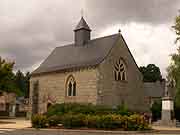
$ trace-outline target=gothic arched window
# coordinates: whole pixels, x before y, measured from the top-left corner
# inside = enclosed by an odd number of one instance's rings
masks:
[[[126,67],[123,60],[121,59],[120,59],[117,61],[116,62],[114,66],[114,77],[116,81],[123,80],[121,81],[126,81],[127,79],[126,71]]]
[[[76,96],[76,82],[73,76],[71,75],[70,75],[67,80],[66,86],[67,96]]]

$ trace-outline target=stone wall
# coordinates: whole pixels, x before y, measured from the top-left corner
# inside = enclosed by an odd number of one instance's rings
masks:
[[[39,85],[39,101],[38,108],[39,108],[38,112],[41,113],[45,112],[47,109],[47,104],[50,103],[54,104],[55,103],[73,102],[82,103],[91,103],[96,104],[97,100],[97,70],[94,68],[87,68],[89,69],[84,69],[76,71],[71,71],[59,73],[52,73],[36,76],[31,77],[30,82],[30,102],[31,104],[32,103],[32,99],[33,83],[37,81],[38,79]],[[68,97],[66,93],[67,93],[66,88],[66,82],[67,78],[72,74],[76,81],[76,96],[72,97]],[[30,103],[30,111],[32,109],[31,106],[32,106]]]
[[[147,111],[148,109],[144,99],[144,92],[143,88],[142,75],[139,70],[135,62],[126,45],[124,40],[121,37],[115,46],[114,46],[109,54],[109,55],[102,63],[98,68],[99,73],[98,90],[99,95],[98,98],[98,103],[107,105],[116,106],[121,104],[124,103],[128,106],[129,109],[140,111]],[[127,74],[127,81],[115,81],[114,74],[113,75],[115,61],[116,62],[121,58],[124,62],[126,66]]]
[[[79,70],[74,70],[66,72],[56,72],[52,73],[33,76],[30,81],[30,103],[32,103],[32,99],[33,83],[39,80],[39,104],[38,108],[39,108],[38,112],[41,113],[45,112],[47,109],[47,103],[58,103],[71,102],[86,103],[101,104],[105,105],[116,106],[125,103],[129,109],[133,110],[142,111],[148,111],[148,107],[145,101],[145,94],[144,87],[142,79],[142,75],[139,70],[130,52],[123,39],[124,38],[119,38],[115,45],[112,49],[109,54],[105,59],[99,66],[92,68],[86,68]],[[123,59],[126,66],[127,72],[127,81],[115,81],[114,74],[113,75],[114,67],[115,62],[120,59],[119,58]],[[66,94],[67,93],[66,88],[66,79],[71,75],[73,75],[76,81],[77,87],[77,96],[73,97],[67,97]],[[30,104],[30,111],[32,108]]]

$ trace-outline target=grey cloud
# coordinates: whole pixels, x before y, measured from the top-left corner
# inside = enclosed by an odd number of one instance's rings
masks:
[[[5,0],[0,2],[0,55],[5,56],[5,54],[13,59],[15,58],[16,64],[16,69],[26,69],[47,57],[47,56],[54,47],[73,41],[73,30],[78,22],[80,18],[80,12],[83,7],[84,11],[84,15],[87,21],[90,25],[93,30],[93,35],[97,35],[99,30],[103,30],[105,26],[117,24],[123,24],[131,22],[149,23],[153,25],[170,22],[173,19],[177,12],[178,7],[180,4],[177,0],[173,0],[173,2],[170,0],[75,0],[77,1],[71,0],[27,0],[29,1],[21,0]]]
[[[178,11],[180,5],[180,1],[178,0],[172,0],[174,1],[168,0],[97,0],[92,0],[88,3],[87,4],[87,8],[89,12],[86,13],[91,15],[91,20],[95,20],[98,22],[102,23],[106,21],[107,24],[111,23],[118,22],[124,23],[133,21],[134,22],[149,23],[154,24],[165,23],[170,21],[174,18]]]

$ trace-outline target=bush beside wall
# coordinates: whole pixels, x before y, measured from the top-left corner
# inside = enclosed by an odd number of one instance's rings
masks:
[[[46,116],[44,115],[37,114],[37,115],[32,116],[31,123],[32,123],[32,127],[35,128],[46,128],[47,126],[48,120]]]
[[[69,113],[61,116],[55,116],[47,118],[46,116],[42,115],[35,115],[32,119],[32,123],[33,127],[38,128],[51,127],[58,126],[58,124],[62,124],[64,128],[72,129],[73,128],[80,128],[85,127],[90,128],[110,130],[114,129],[127,130],[133,131],[140,130],[146,130],[150,129],[148,123],[143,116],[136,114],[135,114],[128,116],[123,116],[114,114],[100,115],[94,115],[76,114]]]
[[[110,130],[114,129],[125,130],[145,130],[149,129],[148,121],[147,121],[143,115],[136,114],[129,111],[128,110],[126,106],[120,106],[116,108],[113,109],[109,107],[101,106],[97,106],[90,104],[82,104],[70,103],[68,104],[58,104],[54,105],[49,108],[48,109],[47,113],[43,115],[36,115],[32,117],[32,123],[33,127],[37,128],[52,127],[56,127],[60,125],[61,125],[65,128],[86,128],[101,129]]]
[[[108,106],[97,105],[87,104],[68,103],[63,103],[61,104],[56,104],[49,107],[47,112],[44,114],[48,117],[55,115],[61,115],[69,113],[77,114],[81,113],[82,114],[97,115],[110,114],[116,114],[125,115],[129,115],[133,114],[133,113],[129,111],[127,107],[124,105],[118,106],[115,108],[114,109]]]

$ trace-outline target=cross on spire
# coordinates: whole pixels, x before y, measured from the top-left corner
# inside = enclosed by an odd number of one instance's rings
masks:
[[[81,17],[85,16],[84,15],[84,11],[82,7],[81,12]]]

